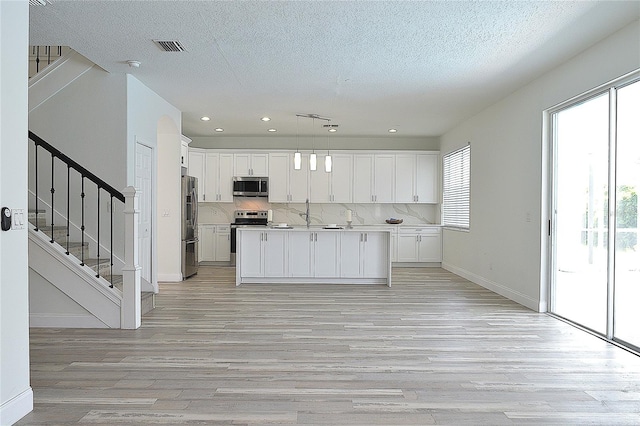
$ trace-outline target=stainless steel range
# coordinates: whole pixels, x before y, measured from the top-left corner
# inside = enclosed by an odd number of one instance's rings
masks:
[[[230,252],[230,260],[231,266],[236,266],[236,229],[239,227],[258,226],[262,226],[266,227],[268,223],[267,219],[268,215],[267,211],[253,210],[236,210],[234,214],[234,222],[230,224],[231,239]]]

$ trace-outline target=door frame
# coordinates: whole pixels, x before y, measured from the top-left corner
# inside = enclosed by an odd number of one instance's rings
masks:
[[[609,189],[608,220],[607,299],[607,321],[605,334],[598,333],[572,321],[553,314],[555,274],[556,261],[555,256],[555,237],[557,233],[554,210],[555,206],[557,164],[556,163],[557,156],[553,121],[556,113],[572,106],[608,92],[609,98],[609,123],[616,123],[616,112],[617,90],[632,83],[640,81],[640,69],[633,71],[583,93],[566,100],[543,111],[542,146],[542,172],[541,226],[540,230],[541,242],[541,253],[540,312],[547,312],[555,317],[566,321],[611,343],[631,351],[635,350],[620,343],[614,337],[615,246],[616,210],[617,191],[616,184],[616,169],[615,164],[616,158],[617,126],[609,125],[609,159],[608,182]]]
[[[139,146],[149,149],[151,152],[151,179],[150,204],[151,208],[150,217],[150,240],[149,244],[150,256],[150,277],[151,281],[147,282],[144,278],[141,277],[141,287],[142,291],[151,291],[157,294],[158,290],[156,267],[156,262],[154,261],[156,250],[155,244],[156,226],[156,222],[154,219],[156,212],[155,202],[156,184],[156,166],[157,160],[156,155],[156,151],[152,145],[143,141],[136,137],[134,151],[134,185],[137,177],[137,155]],[[142,203],[139,203],[140,215],[142,210]],[[142,266],[139,258],[139,265]],[[140,247],[138,251],[140,252]]]

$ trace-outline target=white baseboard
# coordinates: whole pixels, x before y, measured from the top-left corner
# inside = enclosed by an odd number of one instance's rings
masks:
[[[183,274],[180,273],[176,274],[158,274],[158,281],[161,282],[179,282],[183,280],[181,275]]]
[[[47,313],[30,313],[30,327],[37,328],[109,328],[109,327],[92,315],[88,315]]]
[[[0,425],[12,425],[33,410],[33,392],[30,386],[29,388],[0,406]]]
[[[508,288],[503,285],[494,282],[466,270],[444,262],[442,264],[442,268],[446,270],[462,277],[491,291],[507,298],[528,308],[537,312],[544,312],[540,310],[541,304],[539,301],[528,296]]]

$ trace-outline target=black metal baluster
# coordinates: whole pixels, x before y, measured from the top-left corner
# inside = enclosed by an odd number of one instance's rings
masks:
[[[71,169],[70,165],[67,165],[67,228],[66,235],[67,239],[66,244],[66,255],[70,254],[69,250],[70,232],[70,169]]]
[[[36,73],[40,72],[39,71],[39,65],[40,59],[39,55],[40,51],[40,46],[37,46],[36,49]]]
[[[54,205],[54,195],[55,191],[54,186],[54,162],[55,156],[52,152],[51,157],[51,190],[50,188],[51,196],[51,238],[50,243],[54,243],[55,239],[54,238],[54,212],[55,214]]]
[[[35,162],[34,160],[35,168],[35,208],[36,220],[35,231],[37,232],[39,229],[39,223],[38,200],[38,149],[38,145],[36,142],[34,151],[35,153]],[[46,221],[45,224],[46,226]]]
[[[84,251],[85,231],[85,225],[84,218],[85,214],[84,201],[85,196],[84,189],[84,180],[86,176],[82,175],[81,184],[81,229],[82,233],[81,242],[81,266],[85,266],[84,259]]]
[[[113,196],[111,193],[110,200],[110,283],[111,281],[110,287],[112,288],[114,287],[113,282],[114,277],[113,272],[113,211],[114,207],[113,202]]]
[[[48,65],[51,64],[51,46],[47,46],[46,48],[47,56],[47,63]]]
[[[97,259],[96,264],[97,262],[96,273],[96,277],[100,277],[100,270],[99,272],[100,264],[100,186],[98,186],[97,189]]]

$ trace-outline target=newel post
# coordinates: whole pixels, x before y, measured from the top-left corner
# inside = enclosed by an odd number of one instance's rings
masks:
[[[141,267],[138,260],[138,217],[139,213],[138,196],[134,187],[128,186],[122,192],[125,197],[124,217],[125,223],[125,234],[124,257],[125,264],[122,270],[123,276],[123,295],[121,309],[121,329],[136,329],[140,327],[141,323]]]

